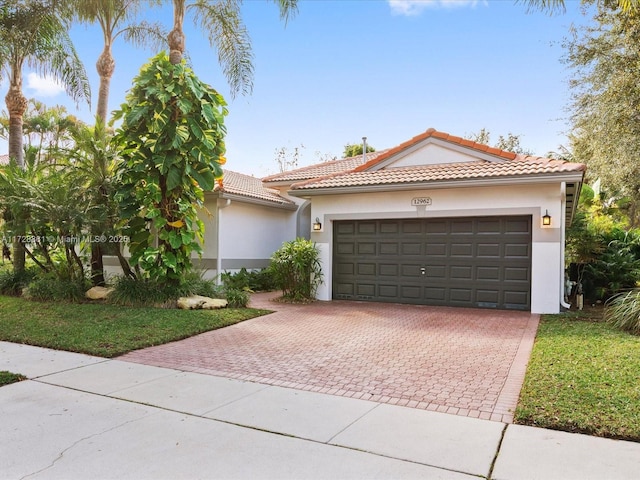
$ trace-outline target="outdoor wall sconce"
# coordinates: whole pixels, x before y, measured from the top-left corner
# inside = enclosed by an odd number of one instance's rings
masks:
[[[542,216],[542,225],[545,226],[550,226],[551,224],[551,217],[548,213],[548,210],[546,210],[546,212],[544,216]]]
[[[318,217],[316,217],[315,222],[314,222],[312,227],[313,229],[313,231],[321,231],[322,227],[322,225],[320,222]]]

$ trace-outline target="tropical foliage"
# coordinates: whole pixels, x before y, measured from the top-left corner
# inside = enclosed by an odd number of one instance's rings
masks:
[[[198,217],[198,209],[204,206],[204,191],[213,190],[216,179],[221,179],[225,152],[223,119],[227,112],[224,99],[212,88],[199,81],[184,61],[174,66],[165,54],[160,54],[143,67],[126,101],[114,117],[123,121],[116,135],[123,161],[118,176],[119,189],[117,195],[125,225],[124,232],[130,239],[131,264],[136,268],[139,276],[152,279],[165,279],[171,283],[177,283],[183,273],[191,270],[191,253],[201,253],[204,224]]]
[[[314,299],[317,289],[322,282],[322,273],[319,258],[319,250],[315,243],[299,237],[296,241],[285,242],[281,248],[272,255],[270,269],[277,286],[282,289],[284,299],[296,301],[306,301]]]

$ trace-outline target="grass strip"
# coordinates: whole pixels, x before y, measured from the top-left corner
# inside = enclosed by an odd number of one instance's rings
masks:
[[[26,377],[20,374],[16,374],[11,372],[5,371],[0,371],[0,387],[6,385],[24,380],[26,380]]]
[[[105,304],[44,303],[29,301],[21,298],[0,296],[0,340],[88,354],[109,358],[142,348],[166,343],[230,325],[269,313],[268,310],[250,309],[186,310],[172,309],[123,307]]]
[[[515,414],[516,423],[612,438],[640,441],[640,337],[619,331],[609,324],[602,321],[602,310],[596,310],[543,316],[540,325]]]

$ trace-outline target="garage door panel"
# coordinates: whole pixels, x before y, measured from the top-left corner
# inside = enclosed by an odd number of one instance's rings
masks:
[[[493,280],[500,280],[500,268],[497,266],[479,266],[476,270],[476,280],[480,281]]]
[[[473,295],[473,289],[465,289],[455,288],[450,290],[450,300],[453,302],[471,302]]]
[[[505,255],[504,253],[505,258],[521,258],[528,259],[530,256],[530,245],[522,243],[518,244],[505,244],[504,249],[505,247]]]
[[[419,265],[415,264],[403,264],[400,269],[401,275],[405,276],[406,277],[420,277],[422,274],[421,268]]]
[[[452,243],[450,249],[450,255],[453,257],[473,257],[473,243]]]
[[[402,243],[401,250],[402,255],[421,255],[422,253],[422,243],[418,243],[409,242],[405,243]]]
[[[531,222],[530,217],[527,218],[513,219],[505,218],[505,233],[508,234],[520,233],[523,234],[531,234]]]
[[[498,234],[502,233],[501,228],[501,223],[499,219],[477,219],[477,225],[476,230],[478,234]]]
[[[498,243],[486,244],[488,243],[478,243],[477,246],[477,257],[486,257],[499,258],[501,251],[500,244]]]
[[[467,280],[473,280],[473,268],[470,266],[450,266],[450,279]]]
[[[341,276],[350,276],[354,274],[355,272],[355,264],[353,263],[338,263],[335,267],[336,273]]]
[[[379,264],[379,272],[380,276],[397,276],[399,272],[399,265],[397,264]]]
[[[504,267],[504,279],[507,281],[520,281],[529,282],[529,269],[526,267]]]
[[[373,283],[365,284],[367,283],[359,283],[356,290],[358,297],[367,297],[374,298],[376,291],[376,285]]]
[[[365,300],[476,307],[530,309],[531,249],[531,217],[478,217],[474,218],[412,219],[365,221],[335,221],[334,226],[334,273],[333,286],[334,298],[348,298]]]
[[[402,234],[415,234],[419,235],[422,234],[423,230],[422,222],[418,221],[406,221],[402,223]]]
[[[444,301],[446,297],[446,290],[441,287],[425,287],[424,292],[424,297],[426,300],[437,301]]]
[[[375,276],[376,274],[376,264],[374,263],[359,263],[357,269],[358,275],[363,276]]]
[[[445,258],[447,255],[447,243],[442,243],[430,242],[425,245],[425,255],[429,257],[441,257]]]
[[[379,296],[384,298],[396,300],[398,299],[398,292],[399,288],[398,285],[389,285],[383,284],[385,285],[380,285],[378,290]]]
[[[355,252],[355,243],[353,242],[341,242],[337,244],[336,245],[336,253],[339,255],[353,255]]]
[[[381,242],[379,251],[380,251],[380,255],[398,255],[400,251],[398,242]]]
[[[380,223],[380,233],[383,234],[390,234],[399,233],[400,231],[399,226],[399,222],[397,221],[390,222],[388,221],[384,221]]]
[[[433,219],[426,223],[425,233],[428,235],[430,234],[435,235],[445,235],[450,233],[447,222],[444,220]]]
[[[369,222],[370,221],[363,222],[365,221],[359,221],[361,222],[357,222],[357,227],[356,231],[357,231],[359,235],[376,234],[377,232],[377,222],[373,221]]]

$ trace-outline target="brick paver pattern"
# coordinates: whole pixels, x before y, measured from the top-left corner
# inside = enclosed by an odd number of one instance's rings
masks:
[[[291,305],[270,301],[274,294],[254,294],[250,306],[277,311],[274,313],[176,342],[140,350],[118,357],[122,360],[267,384],[511,423],[540,316],[524,312],[342,301],[318,302],[307,305]]]

